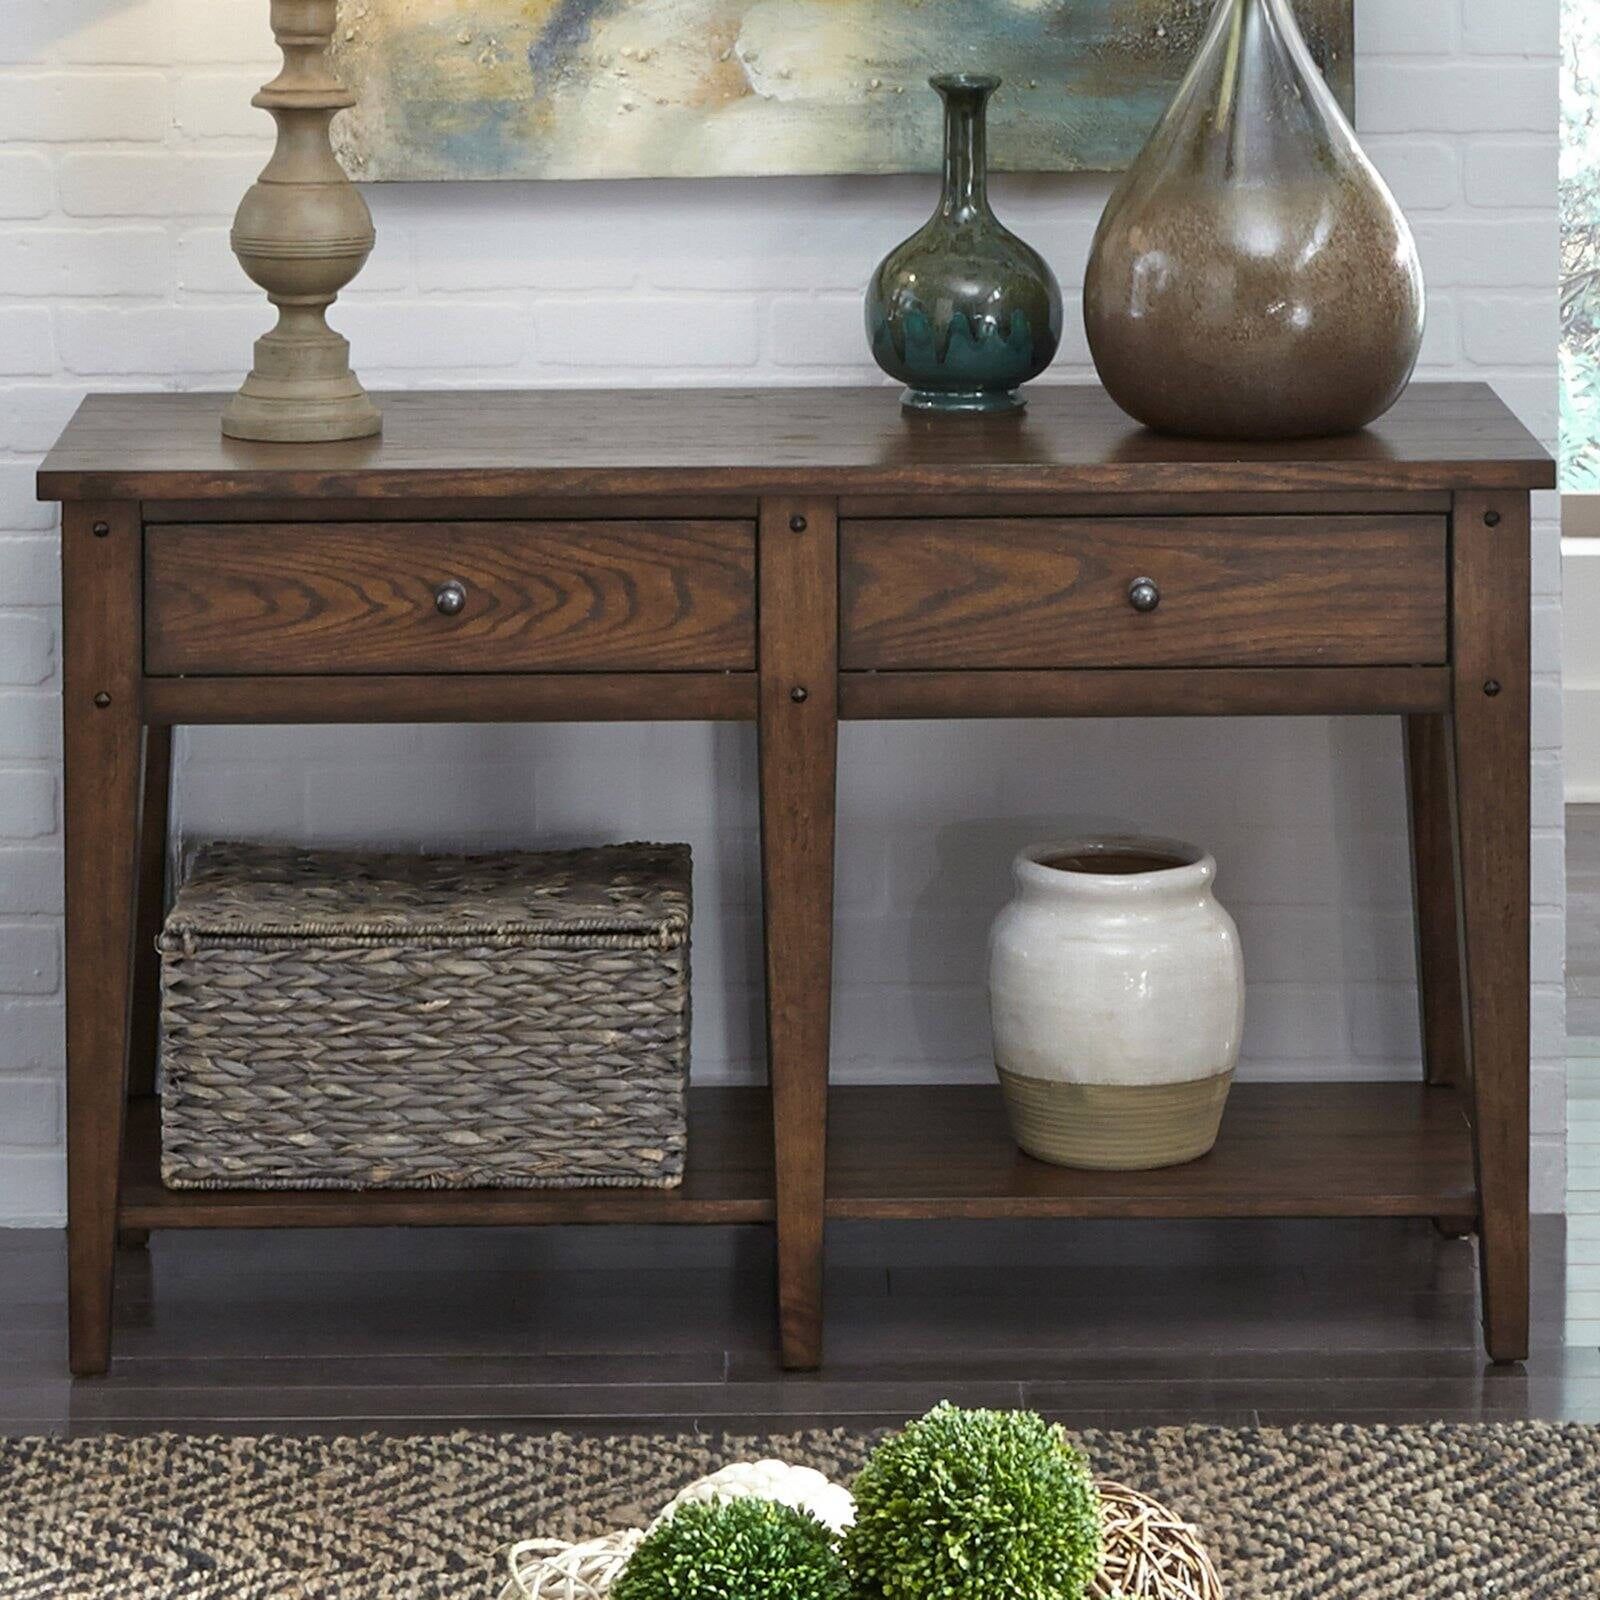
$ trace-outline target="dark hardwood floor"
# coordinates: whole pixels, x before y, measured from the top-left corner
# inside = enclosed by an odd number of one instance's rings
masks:
[[[1493,1369],[1481,1355],[1473,1246],[1406,1222],[835,1224],[830,1230],[828,1357],[820,1374],[783,1374],[776,1363],[770,1237],[758,1228],[169,1232],[120,1257],[114,1367],[106,1378],[71,1382],[65,1372],[65,1250],[59,1233],[0,1230],[0,1432],[203,1431],[432,1431],[451,1428],[704,1431],[893,1424],[945,1397],[971,1404],[1030,1405],[1077,1426],[1547,1418],[1600,1422],[1600,1344],[1587,1305],[1600,1251],[1580,1216],[1569,1266],[1563,1222],[1542,1218],[1535,1225],[1533,1356],[1524,1368]],[[1600,1040],[1600,806],[1569,812],[1569,1031]]]
[[[453,1230],[156,1234],[149,1250],[122,1254],[114,1368],[106,1378],[70,1382],[64,1369],[64,1249],[55,1233],[0,1233],[0,1431],[333,1431],[493,1428],[736,1430],[895,1423],[945,1397],[971,1404],[1032,1405],[1077,1426],[1538,1417],[1600,1420],[1600,1350],[1564,1347],[1563,1239],[1559,1221],[1538,1226],[1534,1356],[1525,1369],[1494,1370],[1480,1354],[1473,1250],[1423,1224],[1387,1222],[839,1225],[830,1259],[828,1363],[820,1374],[783,1375],[775,1362],[769,1241],[759,1230]]]

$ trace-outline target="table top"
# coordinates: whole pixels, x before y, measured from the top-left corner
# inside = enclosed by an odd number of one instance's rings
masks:
[[[1255,493],[1276,491],[1533,489],[1555,487],[1555,467],[1547,452],[1485,384],[1418,384],[1380,421],[1359,434],[1320,440],[1247,444],[1178,439],[1149,432],[1126,417],[1097,385],[1037,385],[1023,414],[948,418],[904,413],[892,387],[828,388],[412,391],[378,396],[386,424],[382,438],[325,444],[258,444],[226,439],[219,430],[220,394],[140,393],[88,396],[40,470],[41,499],[222,499],[317,495],[381,499],[407,496],[638,495],[782,493],[1033,492]]]

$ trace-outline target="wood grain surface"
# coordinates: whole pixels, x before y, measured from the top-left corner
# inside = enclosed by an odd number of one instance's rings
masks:
[[[109,1360],[119,1155],[127,1094],[142,778],[138,667],[140,527],[134,505],[88,505],[66,508],[61,541],[63,584],[63,738],[67,1161],[71,1371],[79,1375],[103,1372]]]
[[[159,1102],[151,1097],[131,1103],[119,1201],[123,1226],[158,1228],[467,1225],[519,1226],[550,1223],[726,1223],[771,1221],[774,1215],[771,1121],[767,1096],[760,1088],[694,1089],[689,1092],[689,1139],[685,1177],[677,1188],[500,1189],[317,1191],[181,1190],[166,1188],[160,1174]]]
[[[1461,845],[1456,808],[1452,722],[1447,715],[1408,715],[1405,720],[1405,748],[1420,1026],[1426,1081],[1463,1088],[1468,1084],[1463,951],[1459,883]]]
[[[143,783],[138,838],[138,866],[129,1066],[130,1095],[153,1094],[157,1078],[159,1048],[160,962],[157,943],[165,918],[172,779],[172,726],[148,724],[143,730]]]
[[[1462,1095],[1451,1089],[1389,1083],[1236,1084],[1215,1151],[1195,1164],[1147,1172],[1088,1172],[1053,1166],[1021,1154],[1011,1137],[997,1085],[832,1086],[829,1096],[827,1215],[834,1218],[1057,1217],[1430,1216],[1475,1207],[1471,1136]],[[160,1182],[155,1101],[134,1102],[119,1214],[125,1224],[147,1227],[305,1227],[419,1223],[520,1225],[559,1221],[712,1222],[771,1220],[774,1214],[771,1127],[764,1091],[738,1087],[691,1090],[690,1167],[679,1190],[240,1191],[166,1189]]]
[[[740,522],[640,521],[636,522],[362,523],[150,526],[146,532],[146,670],[152,674],[444,672],[461,673],[567,670],[741,670],[755,667],[753,527]],[[451,581],[463,586],[466,601],[458,616],[440,615],[435,596]]]
[[[108,1377],[75,1385],[62,1377],[65,1253],[59,1230],[0,1229],[0,1434],[78,1438],[162,1431],[235,1435],[441,1434],[463,1427],[508,1432],[781,1434],[802,1427],[896,1428],[936,1403],[1035,1409],[1070,1429],[1509,1421],[1523,1416],[1586,1421],[1600,1409],[1594,1347],[1562,1342],[1567,1303],[1582,1269],[1564,1270],[1563,1218],[1534,1218],[1534,1340],[1526,1369],[1493,1368],[1478,1353],[1475,1251],[1414,1220],[1103,1222],[1090,1226],[945,1222],[837,1228],[828,1257],[828,1364],[824,1374],[782,1374],[772,1347],[770,1253],[755,1229],[395,1229],[162,1232],[147,1252],[120,1255],[114,1365]]]
[[[828,1121],[838,734],[837,594],[838,528],[830,501],[779,498],[764,503],[760,527],[761,647],[759,737],[761,838],[768,1057],[776,1147],[779,1322],[783,1364],[791,1368],[813,1368],[822,1361],[826,1145]]]
[[[841,662],[846,669],[1013,668],[1086,667],[1433,664],[1447,657],[1446,522],[1437,517],[1266,517],[1085,519],[1015,518],[850,521],[841,528]],[[1141,613],[1129,602],[1130,585],[1141,576],[1155,581],[1161,594],[1156,610]]]
[[[1529,1350],[1530,1014],[1531,647],[1529,506],[1525,496],[1464,494],[1458,499],[1452,544],[1456,637],[1455,661],[1454,770],[1460,841],[1460,893],[1466,964],[1466,1023],[1481,1212],[1480,1237],[1485,1340],[1492,1358],[1504,1362],[1525,1360]]]
[[[409,394],[386,397],[383,439],[285,448],[222,439],[218,395],[142,394],[89,398],[40,473],[41,493],[64,500],[66,961],[72,1366],[82,1374],[107,1364],[116,1229],[582,1221],[774,1223],[783,1363],[804,1368],[821,1359],[825,1220],[868,1218],[1420,1217],[1481,1230],[1486,1340],[1497,1360],[1528,1350],[1528,490],[1554,484],[1550,458],[1484,385],[1416,385],[1376,427],[1343,439],[1261,445],[1172,440],[1134,427],[1097,388],[1039,388],[1020,417],[907,418],[889,389]],[[150,970],[132,971],[131,941],[156,913],[154,843],[139,833],[140,792],[159,811],[162,738],[140,782],[141,727],[190,722],[756,717],[760,728],[771,1110],[761,1090],[695,1090],[689,1181],[671,1193],[239,1194],[161,1188],[149,1101],[137,1100],[121,1153],[129,1042],[149,1043]],[[1436,1084],[1240,1084],[1210,1157],[1159,1173],[1079,1174],[1019,1154],[992,1086],[828,1087],[835,744],[839,716],[1410,714],[1423,915],[1461,893],[1467,1027],[1429,1029]],[[1451,929],[1437,926],[1423,948],[1430,1012],[1450,1006]],[[1155,579],[1161,604],[1137,612],[1127,592],[1135,577]],[[1454,772],[1460,861],[1437,790]],[[435,604],[452,579],[466,590],[460,609]]]
[[[834,1089],[832,1099],[827,1212],[830,1218],[1033,1217],[1431,1216],[1475,1206],[1471,1139],[1461,1097],[1450,1089],[1379,1083],[1240,1083],[1232,1091],[1217,1145],[1207,1157],[1181,1166],[1142,1172],[1081,1171],[1047,1164],[1022,1154],[1011,1137],[998,1087],[965,1085]]]
[[[1451,675],[1448,666],[1428,667],[1199,668],[1051,669],[1025,671],[854,671],[840,675],[840,716],[847,720],[956,718],[1278,716],[1403,714],[1444,710],[1450,705]],[[158,682],[148,679],[147,696]]]
[[[218,432],[223,396],[203,394],[96,395],[86,401],[40,471],[40,494],[52,499],[123,495],[152,500],[320,495],[368,498],[555,494],[818,493],[1122,491],[1160,493],[1554,487],[1554,467],[1547,453],[1485,384],[1414,384],[1390,413],[1364,432],[1335,439],[1253,444],[1170,439],[1135,425],[1097,386],[1034,386],[1026,412],[1004,417],[907,416],[890,387],[640,391],[418,391],[380,396],[386,426],[382,439],[288,448],[226,440]]]
[[[757,714],[757,678],[754,672],[643,672],[613,673],[565,671],[557,673],[325,675],[146,677],[143,681],[143,710],[148,721],[159,724],[479,723],[483,722],[754,721]]]

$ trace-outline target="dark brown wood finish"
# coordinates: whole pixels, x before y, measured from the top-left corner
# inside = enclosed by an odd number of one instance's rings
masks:
[[[1449,516],[1454,498],[1447,491],[1391,490],[1381,492],[1323,491],[1221,492],[1199,491],[1152,493],[1125,490],[1117,492],[1006,493],[1003,506],[997,506],[994,494],[849,494],[839,497],[840,520],[985,518],[999,514],[1010,517],[1130,518],[1280,516]]]
[[[380,439],[286,449],[223,439],[216,426],[220,397],[202,394],[96,395],[87,400],[42,468],[40,493],[51,499],[133,496],[144,500],[297,497],[379,498],[814,493],[822,486],[835,493],[1197,494],[1421,491],[1553,487],[1549,457],[1485,384],[1417,384],[1375,427],[1344,439],[1222,445],[1160,436],[1134,425],[1097,386],[1036,386],[1026,412],[1007,418],[908,417],[884,387],[841,389],[395,393],[380,397],[386,426]]]
[[[1459,882],[1459,856],[1452,725],[1449,716],[1411,715],[1404,721],[1421,1033],[1427,1082],[1464,1087],[1468,1082]]]
[[[1211,1155],[1186,1166],[1143,1172],[1078,1171],[1037,1162],[1016,1149],[998,1089],[985,1086],[834,1088],[826,1209],[830,1218],[911,1219],[937,1217],[996,1218],[1430,1216],[1473,1207],[1472,1141],[1461,1097],[1450,1090],[1403,1084],[1241,1084],[1232,1092],[1222,1134]]]
[[[1509,1422],[1524,1417],[1592,1423],[1600,1403],[1600,1351],[1562,1338],[1569,1300],[1586,1286],[1581,1267],[1565,1270],[1561,1218],[1534,1218],[1534,1344],[1526,1368],[1488,1365],[1480,1355],[1474,1247],[1440,1240],[1425,1221],[1382,1219],[867,1224],[839,1227],[828,1258],[829,1358],[824,1374],[782,1372],[772,1347],[770,1255],[753,1229],[432,1229],[159,1231],[149,1252],[119,1258],[115,1364],[108,1377],[74,1384],[63,1377],[66,1253],[57,1231],[0,1230],[0,1434],[87,1436],[152,1432],[346,1435],[449,1432],[786,1433],[801,1427],[898,1426],[936,1402],[1038,1409],[1072,1429],[1214,1424]]]
[[[1459,495],[1452,529],[1456,691],[1454,764],[1460,835],[1460,879],[1466,959],[1467,1025],[1478,1180],[1485,1340],[1496,1361],[1525,1360],[1529,1339],[1530,787],[1530,523],[1527,497],[1499,494]]]
[[[540,1190],[518,1189],[425,1191],[248,1191],[167,1189],[160,1177],[158,1107],[152,1099],[133,1102],[128,1119],[119,1214],[123,1227],[148,1228],[420,1226],[521,1226],[557,1223],[725,1224],[770,1222],[775,1218],[771,1113],[767,1095],[758,1089],[696,1089],[690,1091],[690,1148],[685,1178],[678,1188]]]
[[[1312,517],[1060,519],[992,517],[844,522],[841,529],[841,664],[847,669],[1315,666],[1442,663],[1447,657],[1446,525],[1441,517]],[[1132,600],[1133,584],[1142,579],[1154,584],[1155,609],[1140,611]]]
[[[407,521],[434,523],[470,521],[507,522],[682,520],[738,521],[753,524],[759,512],[759,498],[752,494],[726,495],[704,492],[684,497],[665,495],[512,495],[483,498],[468,493],[444,497],[406,497],[404,512]],[[393,522],[397,507],[381,499],[318,496],[306,498],[146,500],[143,507],[146,524],[191,523],[302,523]],[[1448,514],[1451,499],[1446,495],[1435,505],[1412,504],[1416,497],[1404,497],[1412,510],[1431,509]]]
[[[145,714],[152,722],[174,724],[432,722],[711,720],[755,720],[757,705],[756,673],[621,673],[310,676],[145,678],[143,688]]]
[[[160,965],[156,944],[166,912],[166,877],[172,766],[172,728],[164,725],[146,725],[143,735],[143,780],[139,834],[139,854],[130,1057],[130,1093],[136,1096],[152,1094],[155,1090],[159,1036]]]
[[[1418,385],[1378,428],[1351,439],[1255,447],[1172,441],[1132,428],[1097,390],[1043,389],[1020,419],[908,419],[885,390],[388,397],[383,440],[285,449],[221,440],[214,396],[97,396],[85,404],[40,476],[44,494],[69,500],[64,536],[71,1314],[74,1371],[106,1367],[115,1230],[559,1222],[757,1222],[776,1226],[782,1362],[804,1368],[821,1360],[824,1219],[1423,1216],[1460,1231],[1481,1219],[1486,1341],[1501,1360],[1527,1347],[1527,490],[1554,482],[1550,461],[1484,387]],[[131,958],[158,918],[168,729],[186,723],[755,718],[759,722],[771,1091],[695,1090],[689,1177],[678,1192],[170,1193],[158,1181],[154,1102],[136,1100],[122,1153],[129,1039],[149,1054],[154,968]],[[1407,716],[1432,1086],[1241,1085],[1212,1157],[1154,1175],[1069,1173],[1017,1154],[992,1089],[827,1088],[836,739],[838,717],[1385,714]],[[1453,977],[1470,1025],[1452,1026],[1452,898],[1461,899],[1466,966]],[[1164,589],[1154,614],[1128,611],[1126,584],[1148,574]],[[435,588],[455,577],[470,591],[460,616],[434,610]],[[849,507],[841,619],[839,505]]]
[[[63,584],[63,683],[68,1196],[71,1281],[70,1365],[78,1375],[103,1371],[107,1365],[116,1238],[118,1169],[127,1086],[141,783],[141,730],[139,701],[140,527],[135,505],[87,502],[66,507],[61,536]]]
[[[826,1214],[835,1219],[1206,1217],[1325,1217],[1471,1215],[1475,1206],[1472,1142],[1464,1097],[1452,1090],[1373,1082],[1369,1084],[1240,1084],[1213,1155],[1188,1167],[1130,1173],[1073,1171],[1034,1161],[1015,1148],[997,1089],[979,1086],[834,1086],[829,1093]],[[569,1222],[694,1223],[767,1222],[774,1219],[773,1130],[766,1094],[755,1088],[706,1088],[691,1093],[693,1149],[684,1185],[677,1190],[270,1192],[165,1189],[160,1179],[157,1109],[150,1099],[135,1102],[130,1113],[119,1214],[124,1227],[153,1228],[525,1225]]]
[[[676,670],[750,670],[755,664],[753,527],[740,522],[561,522],[152,525],[145,532],[146,670],[153,675],[273,673],[384,673]],[[460,611],[440,610],[453,597]]]
[[[1273,716],[1396,714],[1445,710],[1451,703],[1451,675],[1449,667],[1370,668],[1092,669],[1051,671],[849,672],[840,674],[840,715],[846,719],[1260,715]]]
[[[755,720],[758,700],[757,674],[566,674],[524,675],[146,678],[143,695],[147,718],[169,724],[516,721]],[[1445,710],[1451,702],[1451,670],[1442,668],[1089,670],[1050,672],[844,673],[839,676],[840,716],[847,719],[957,717],[1401,714]]]
[[[837,739],[837,524],[833,504],[822,499],[774,498],[764,503],[759,536],[760,605],[762,620],[760,712],[761,824],[768,1043],[778,1183],[778,1285],[782,1358],[788,1368],[816,1367],[822,1354],[823,1229],[829,1058]]]

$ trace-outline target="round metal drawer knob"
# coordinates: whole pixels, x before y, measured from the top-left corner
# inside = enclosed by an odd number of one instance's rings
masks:
[[[1142,613],[1151,613],[1160,605],[1161,595],[1158,585],[1149,577],[1141,577],[1134,580],[1129,588],[1128,595],[1129,603],[1135,611]]]
[[[442,585],[435,593],[434,600],[436,611],[443,616],[452,617],[459,615],[464,609],[466,602],[466,590],[460,582],[453,580]]]

